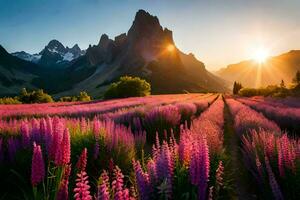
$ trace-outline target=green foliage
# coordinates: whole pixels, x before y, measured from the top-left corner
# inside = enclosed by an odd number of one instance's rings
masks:
[[[21,104],[21,102],[15,97],[16,98],[7,97],[3,97],[5,98],[0,98],[0,104]]]
[[[105,99],[117,98],[136,97],[141,97],[149,95],[151,91],[151,87],[149,83],[146,81],[138,77],[137,77],[123,76],[125,77],[121,77],[119,81],[115,83],[112,83],[105,93],[104,96]]]
[[[58,100],[61,102],[73,102],[77,101],[77,97],[75,96],[64,96],[66,97],[62,97]]]
[[[18,100],[23,103],[46,103],[53,102],[53,100],[51,96],[43,91],[42,89],[35,90],[31,92],[26,92],[28,91],[24,88],[23,88],[18,97]]]
[[[77,96],[69,96],[61,97],[59,100],[59,101],[64,102],[69,102],[84,101],[84,102],[91,101],[92,98],[89,96],[87,92],[83,91]]]
[[[243,87],[241,83],[235,81],[233,87],[233,94],[238,94],[238,93]]]
[[[88,92],[83,91],[81,92],[80,93],[77,98],[79,102],[80,101],[86,101],[84,102],[88,101],[91,101],[91,97],[86,93]]]

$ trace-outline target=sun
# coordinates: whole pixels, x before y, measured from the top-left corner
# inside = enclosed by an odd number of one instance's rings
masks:
[[[168,46],[167,44],[167,49],[169,52],[173,52],[175,50],[175,46],[173,44],[169,44]]]
[[[253,59],[257,62],[261,64],[265,62],[269,56],[269,51],[265,48],[262,47],[257,49],[254,52]]]

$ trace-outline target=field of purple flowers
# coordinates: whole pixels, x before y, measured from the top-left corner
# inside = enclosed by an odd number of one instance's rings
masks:
[[[264,99],[236,99],[218,94],[184,94],[180,95],[163,95],[92,102],[36,104],[32,105],[0,105],[0,199],[26,199],[65,200],[69,199],[84,200],[95,199],[99,200],[160,199],[235,199],[239,192],[234,183],[235,178],[230,171],[231,155],[226,149],[230,148],[226,139],[229,133],[239,141],[240,159],[251,180],[254,193],[250,195],[254,199],[299,199],[300,183],[300,142],[297,136],[300,124],[297,107],[289,106],[287,102],[276,102]],[[234,133],[227,131],[224,127],[229,115],[233,122],[232,127]]]

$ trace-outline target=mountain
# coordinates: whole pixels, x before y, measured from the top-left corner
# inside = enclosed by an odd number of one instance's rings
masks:
[[[172,31],[161,26],[157,17],[151,15],[147,12],[143,10],[139,10],[136,14],[135,18],[128,32],[119,35],[112,39],[105,34],[101,36],[98,44],[89,47],[86,51],[82,51],[77,44],[71,48],[65,47],[57,40],[51,40],[40,53],[31,55],[24,52],[20,52],[5,56],[11,58],[11,63],[4,66],[8,69],[13,65],[26,74],[27,79],[22,79],[14,93],[19,93],[19,87],[42,88],[56,97],[78,94],[81,91],[86,91],[94,97],[98,97],[102,95],[108,86],[114,81],[118,80],[120,76],[127,75],[138,76],[144,78],[151,83],[152,90],[153,94],[170,93],[197,92],[223,92],[228,90],[224,81],[206,70],[204,64],[195,58],[194,54],[186,54],[179,50],[174,42]],[[1,75],[6,78],[9,74]],[[14,84],[12,77],[10,83]]]
[[[219,70],[216,74],[225,79],[232,82],[237,81],[241,82],[243,86],[250,87],[257,87],[278,84],[283,80],[286,84],[290,83],[298,70],[300,70],[300,50],[293,50],[288,52],[281,55],[269,58],[265,63],[259,64],[252,60],[248,60],[235,64],[228,65],[227,67]]]
[[[12,53],[12,55],[24,60],[29,61],[34,63],[38,63],[41,57],[41,55],[39,54],[30,54],[24,51],[19,51],[21,52],[16,52]]]
[[[38,64],[42,66],[51,67],[58,67],[65,66],[75,59],[83,55],[84,55],[85,51],[81,50],[79,46],[76,44],[71,48],[65,46],[57,40],[51,40],[40,53],[36,54],[30,54],[23,51],[19,52],[12,53],[12,55],[24,60],[32,62]]]
[[[215,91],[220,92],[227,91],[224,81],[207,71],[203,63],[199,61],[191,54],[186,54],[180,51],[176,46],[173,40],[173,32],[161,26],[157,17],[151,15],[147,12],[143,10],[139,10],[136,15],[132,25],[127,33],[123,33],[111,40],[105,33],[101,36],[98,44],[91,46],[86,50],[86,54],[75,60],[73,64],[66,69],[69,78],[63,83],[69,87],[66,91],[58,94],[59,96],[77,92],[84,89],[94,96],[101,95],[110,83],[116,80],[123,75],[141,76],[151,82],[153,93],[181,93],[186,91],[191,92],[198,92]]]
[[[26,61],[18,58],[9,54],[0,44],[0,95],[3,96],[10,95],[14,95],[17,93],[24,87],[31,89],[35,88],[37,87],[33,84],[33,80],[41,75],[41,70],[39,66],[31,62]]]

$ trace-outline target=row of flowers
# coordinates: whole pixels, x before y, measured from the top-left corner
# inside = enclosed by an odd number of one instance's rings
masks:
[[[269,101],[255,101],[250,99],[240,98],[239,101],[262,113],[269,118],[273,120],[278,124],[284,129],[288,129],[291,132],[296,133],[300,131],[300,108],[291,107],[280,104],[282,105],[280,105],[268,102]]]
[[[82,116],[92,116],[97,115],[101,113],[112,111],[122,108],[127,108],[136,106],[141,105],[147,105],[163,103],[169,103],[188,100],[192,98],[207,97],[212,94],[201,95],[203,94],[187,94],[185,95],[165,95],[149,96],[141,98],[137,97],[128,98],[121,101],[119,99],[115,100],[105,101],[81,102],[54,103],[36,104],[7,105],[0,105],[0,114],[1,118],[13,118],[28,117],[33,116],[37,117],[46,116],[53,116],[51,115],[60,116],[75,116],[79,117]]]
[[[236,132],[240,135],[242,142],[242,149],[246,166],[256,180],[259,187],[257,188],[263,192],[261,193],[266,198],[285,199],[298,199],[300,187],[297,183],[300,179],[299,171],[300,169],[300,141],[294,138],[288,137],[286,133],[281,133],[280,129],[274,122],[267,119],[262,114],[257,112],[237,101],[232,99],[226,99],[235,121],[235,126]]]

